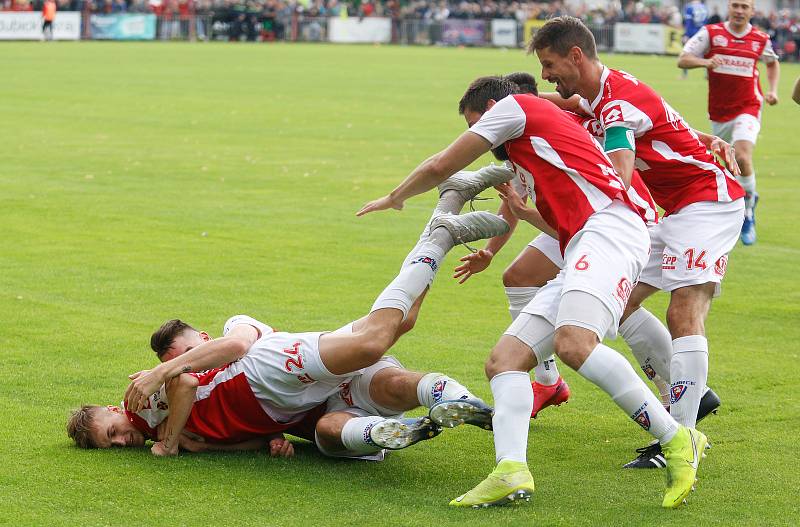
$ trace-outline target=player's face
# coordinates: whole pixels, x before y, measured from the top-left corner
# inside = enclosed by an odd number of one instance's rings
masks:
[[[543,80],[556,84],[556,90],[563,98],[567,98],[571,97],[577,93],[578,82],[580,78],[579,71],[572,57],[572,53],[569,53],[565,56],[561,56],[549,47],[536,50],[536,53],[542,67],[541,75]]]
[[[743,27],[749,22],[753,15],[754,6],[753,5],[753,0],[730,0],[728,5],[729,11],[729,19],[734,26]]]
[[[138,430],[133,425],[125,415],[123,410],[117,406],[107,406],[97,410],[94,416],[91,434],[95,445],[99,448],[122,447],[139,447],[144,446],[145,441],[144,435]]]
[[[183,333],[175,337],[172,344],[161,357],[161,361],[167,361],[177,357],[210,339],[209,335],[204,332],[190,331],[188,330]]]

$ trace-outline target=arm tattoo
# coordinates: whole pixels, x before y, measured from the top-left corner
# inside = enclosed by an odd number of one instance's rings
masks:
[[[181,369],[181,373],[188,373],[192,372],[192,368],[191,365],[187,364]]]

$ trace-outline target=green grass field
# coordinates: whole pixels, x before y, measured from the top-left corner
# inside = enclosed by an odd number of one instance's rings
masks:
[[[788,97],[800,67],[784,64],[779,106],[767,109],[755,160],[760,193],[758,245],[733,251],[723,297],[716,301],[706,327],[711,345],[709,382],[724,400],[721,412],[701,424],[715,446],[701,468],[700,483],[687,508],[662,511],[663,472],[619,470],[649,438],[600,391],[562,366],[574,393],[569,405],[544,411],[532,425],[528,453],[538,490],[529,506],[477,511],[448,509],[447,502],[479,482],[493,467],[492,437],[475,429],[457,429],[375,464],[326,459],[306,442],[292,460],[274,460],[261,453],[188,455],[158,460],[146,450],[79,451],[63,432],[68,411],[85,402],[118,404],[130,373],[154,364],[148,335],[166,319],[178,316],[218,336],[227,316],[245,312],[285,330],[330,330],[365,313],[413,244],[435,200],[432,194],[411,200],[404,211],[354,217],[364,202],[386,193],[425,157],[439,150],[465,128],[455,106],[468,82],[479,75],[525,70],[538,74],[538,62],[520,51],[317,45],[119,44],[86,43],[3,44],[0,89],[0,226],[0,525],[251,525],[268,526],[388,525],[794,525],[799,523],[797,449],[800,421],[798,382],[800,323],[798,200],[799,109]],[[393,352],[411,369],[448,372],[487,398],[490,394],[481,365],[508,321],[500,273],[535,233],[522,227],[487,272],[458,287],[448,276],[463,248],[451,252],[422,311],[418,326]],[[608,56],[607,64],[628,70],[660,91],[695,127],[705,130],[705,83],[700,71],[681,82],[673,59],[644,56]],[[667,296],[659,295],[647,304],[662,317]]]

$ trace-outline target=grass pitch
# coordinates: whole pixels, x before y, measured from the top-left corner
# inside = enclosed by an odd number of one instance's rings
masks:
[[[245,312],[285,330],[330,330],[363,314],[398,268],[435,203],[432,194],[411,200],[403,212],[386,212],[357,219],[353,214],[363,203],[387,192],[420,161],[445,145],[465,128],[455,106],[467,83],[478,75],[537,69],[537,61],[519,51],[305,45],[121,44],[116,43],[3,44],[3,75],[1,83],[0,246],[0,524],[7,525],[523,525],[789,525],[798,523],[796,443],[800,428],[797,381],[800,302],[796,272],[800,243],[797,227],[798,108],[788,98],[800,67],[783,65],[780,106],[767,109],[755,160],[759,184],[758,245],[733,251],[723,296],[715,302],[707,327],[711,346],[709,382],[724,400],[721,412],[701,425],[715,446],[699,471],[700,483],[687,508],[661,511],[662,472],[619,470],[649,438],[602,393],[563,366],[574,395],[568,406],[544,411],[531,427],[529,458],[538,489],[530,506],[477,511],[448,509],[447,502],[479,482],[494,465],[491,435],[463,428],[389,457],[381,464],[326,459],[305,443],[293,460],[274,460],[260,453],[187,455],[157,460],[146,450],[81,451],[71,445],[63,430],[68,411],[84,402],[118,403],[128,375],[155,362],[147,344],[151,330],[176,315],[218,336],[227,316]],[[448,372],[488,398],[482,361],[509,321],[499,275],[535,232],[522,226],[490,270],[459,287],[447,275],[462,250],[453,250],[424,306],[417,329],[393,350],[410,369]],[[606,63],[628,70],[656,88],[696,127],[705,130],[705,84],[700,71],[681,82],[672,58],[611,55]],[[664,315],[665,295],[648,303],[653,312]]]

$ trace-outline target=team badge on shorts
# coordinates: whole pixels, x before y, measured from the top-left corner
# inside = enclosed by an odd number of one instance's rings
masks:
[[[651,421],[650,421],[648,412],[643,410],[639,414],[634,417],[634,421],[638,423],[644,430],[649,430],[651,425]]]
[[[632,284],[626,277],[622,277],[618,283],[617,287],[615,291],[615,295],[621,303],[623,307],[627,304],[629,298],[632,291]]]
[[[728,259],[727,255],[723,255],[715,262],[714,273],[721,278],[725,275],[727,267],[727,261]]]

